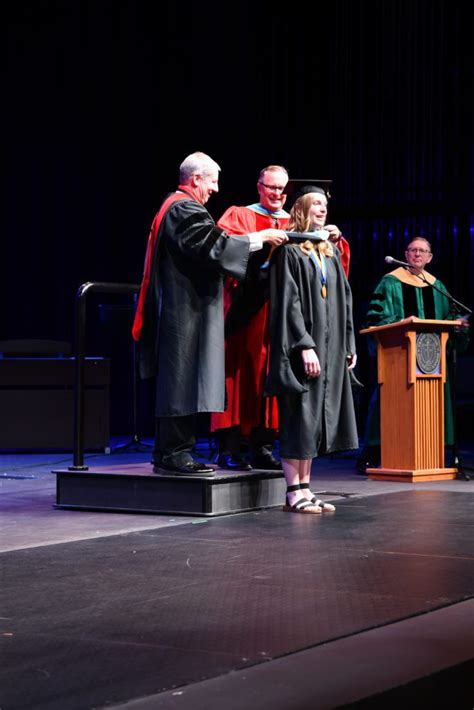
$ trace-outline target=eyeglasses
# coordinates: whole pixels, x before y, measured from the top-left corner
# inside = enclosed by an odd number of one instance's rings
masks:
[[[411,253],[429,254],[431,253],[430,250],[421,248],[408,248],[407,251]]]
[[[259,185],[260,184],[266,189],[270,191],[279,192],[283,194],[286,188],[286,186],[279,186],[269,185],[259,181]]]

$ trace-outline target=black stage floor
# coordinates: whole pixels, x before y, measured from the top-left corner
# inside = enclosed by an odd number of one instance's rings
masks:
[[[415,707],[473,707],[474,637],[474,501],[471,484],[448,484],[385,486],[382,494],[352,494],[337,500],[337,512],[314,516],[284,513],[278,508],[213,519],[184,520],[162,527],[7,549],[2,552],[0,709],[75,710],[89,708],[254,708],[395,707],[410,700]],[[342,461],[336,474],[336,490],[355,481],[352,462]],[[70,516],[72,526],[78,512],[53,511],[49,516]],[[371,679],[365,690],[357,689],[370,668]],[[399,685],[390,698],[375,693]],[[87,514],[92,526],[95,514]],[[357,477],[362,490],[365,479]]]

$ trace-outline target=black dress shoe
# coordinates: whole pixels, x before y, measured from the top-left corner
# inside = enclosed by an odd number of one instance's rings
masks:
[[[165,473],[175,475],[192,475],[210,477],[214,475],[215,469],[205,464],[200,463],[196,461],[189,461],[189,462],[181,466],[170,464],[166,464],[162,462],[157,466],[154,466],[153,473]]]
[[[247,471],[251,471],[253,467],[238,454],[220,454],[216,460],[217,465],[222,469],[232,470]]]
[[[252,457],[251,461],[253,468],[263,470],[275,470],[282,471],[282,466],[281,462],[276,459],[273,455],[268,453],[269,454],[259,454],[253,457]]]

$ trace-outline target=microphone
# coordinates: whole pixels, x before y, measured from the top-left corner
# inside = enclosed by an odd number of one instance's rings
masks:
[[[412,267],[407,263],[396,259],[391,256],[386,256],[385,258],[385,262],[389,264],[396,264],[411,269],[415,268],[415,271],[419,271],[416,267]]]

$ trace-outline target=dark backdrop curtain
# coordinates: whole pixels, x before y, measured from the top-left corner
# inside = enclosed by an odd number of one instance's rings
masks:
[[[39,337],[72,340],[74,295],[79,285],[89,280],[139,282],[149,225],[163,195],[176,185],[179,162],[194,149],[207,151],[222,166],[221,191],[208,205],[216,219],[228,204],[254,202],[259,168],[274,162],[285,164],[293,177],[333,178],[330,220],[339,224],[351,243],[353,255],[351,278],[359,327],[363,321],[365,304],[374,286],[387,269],[382,259],[387,253],[402,259],[406,240],[417,233],[432,240],[435,256],[432,269],[461,301],[472,306],[474,289],[470,276],[474,268],[473,171],[473,109],[472,4],[450,0],[318,1],[277,10],[274,3],[237,3],[224,10],[222,4],[156,2],[129,0],[7,0],[7,62],[4,80],[6,203],[3,235],[2,338]]]

